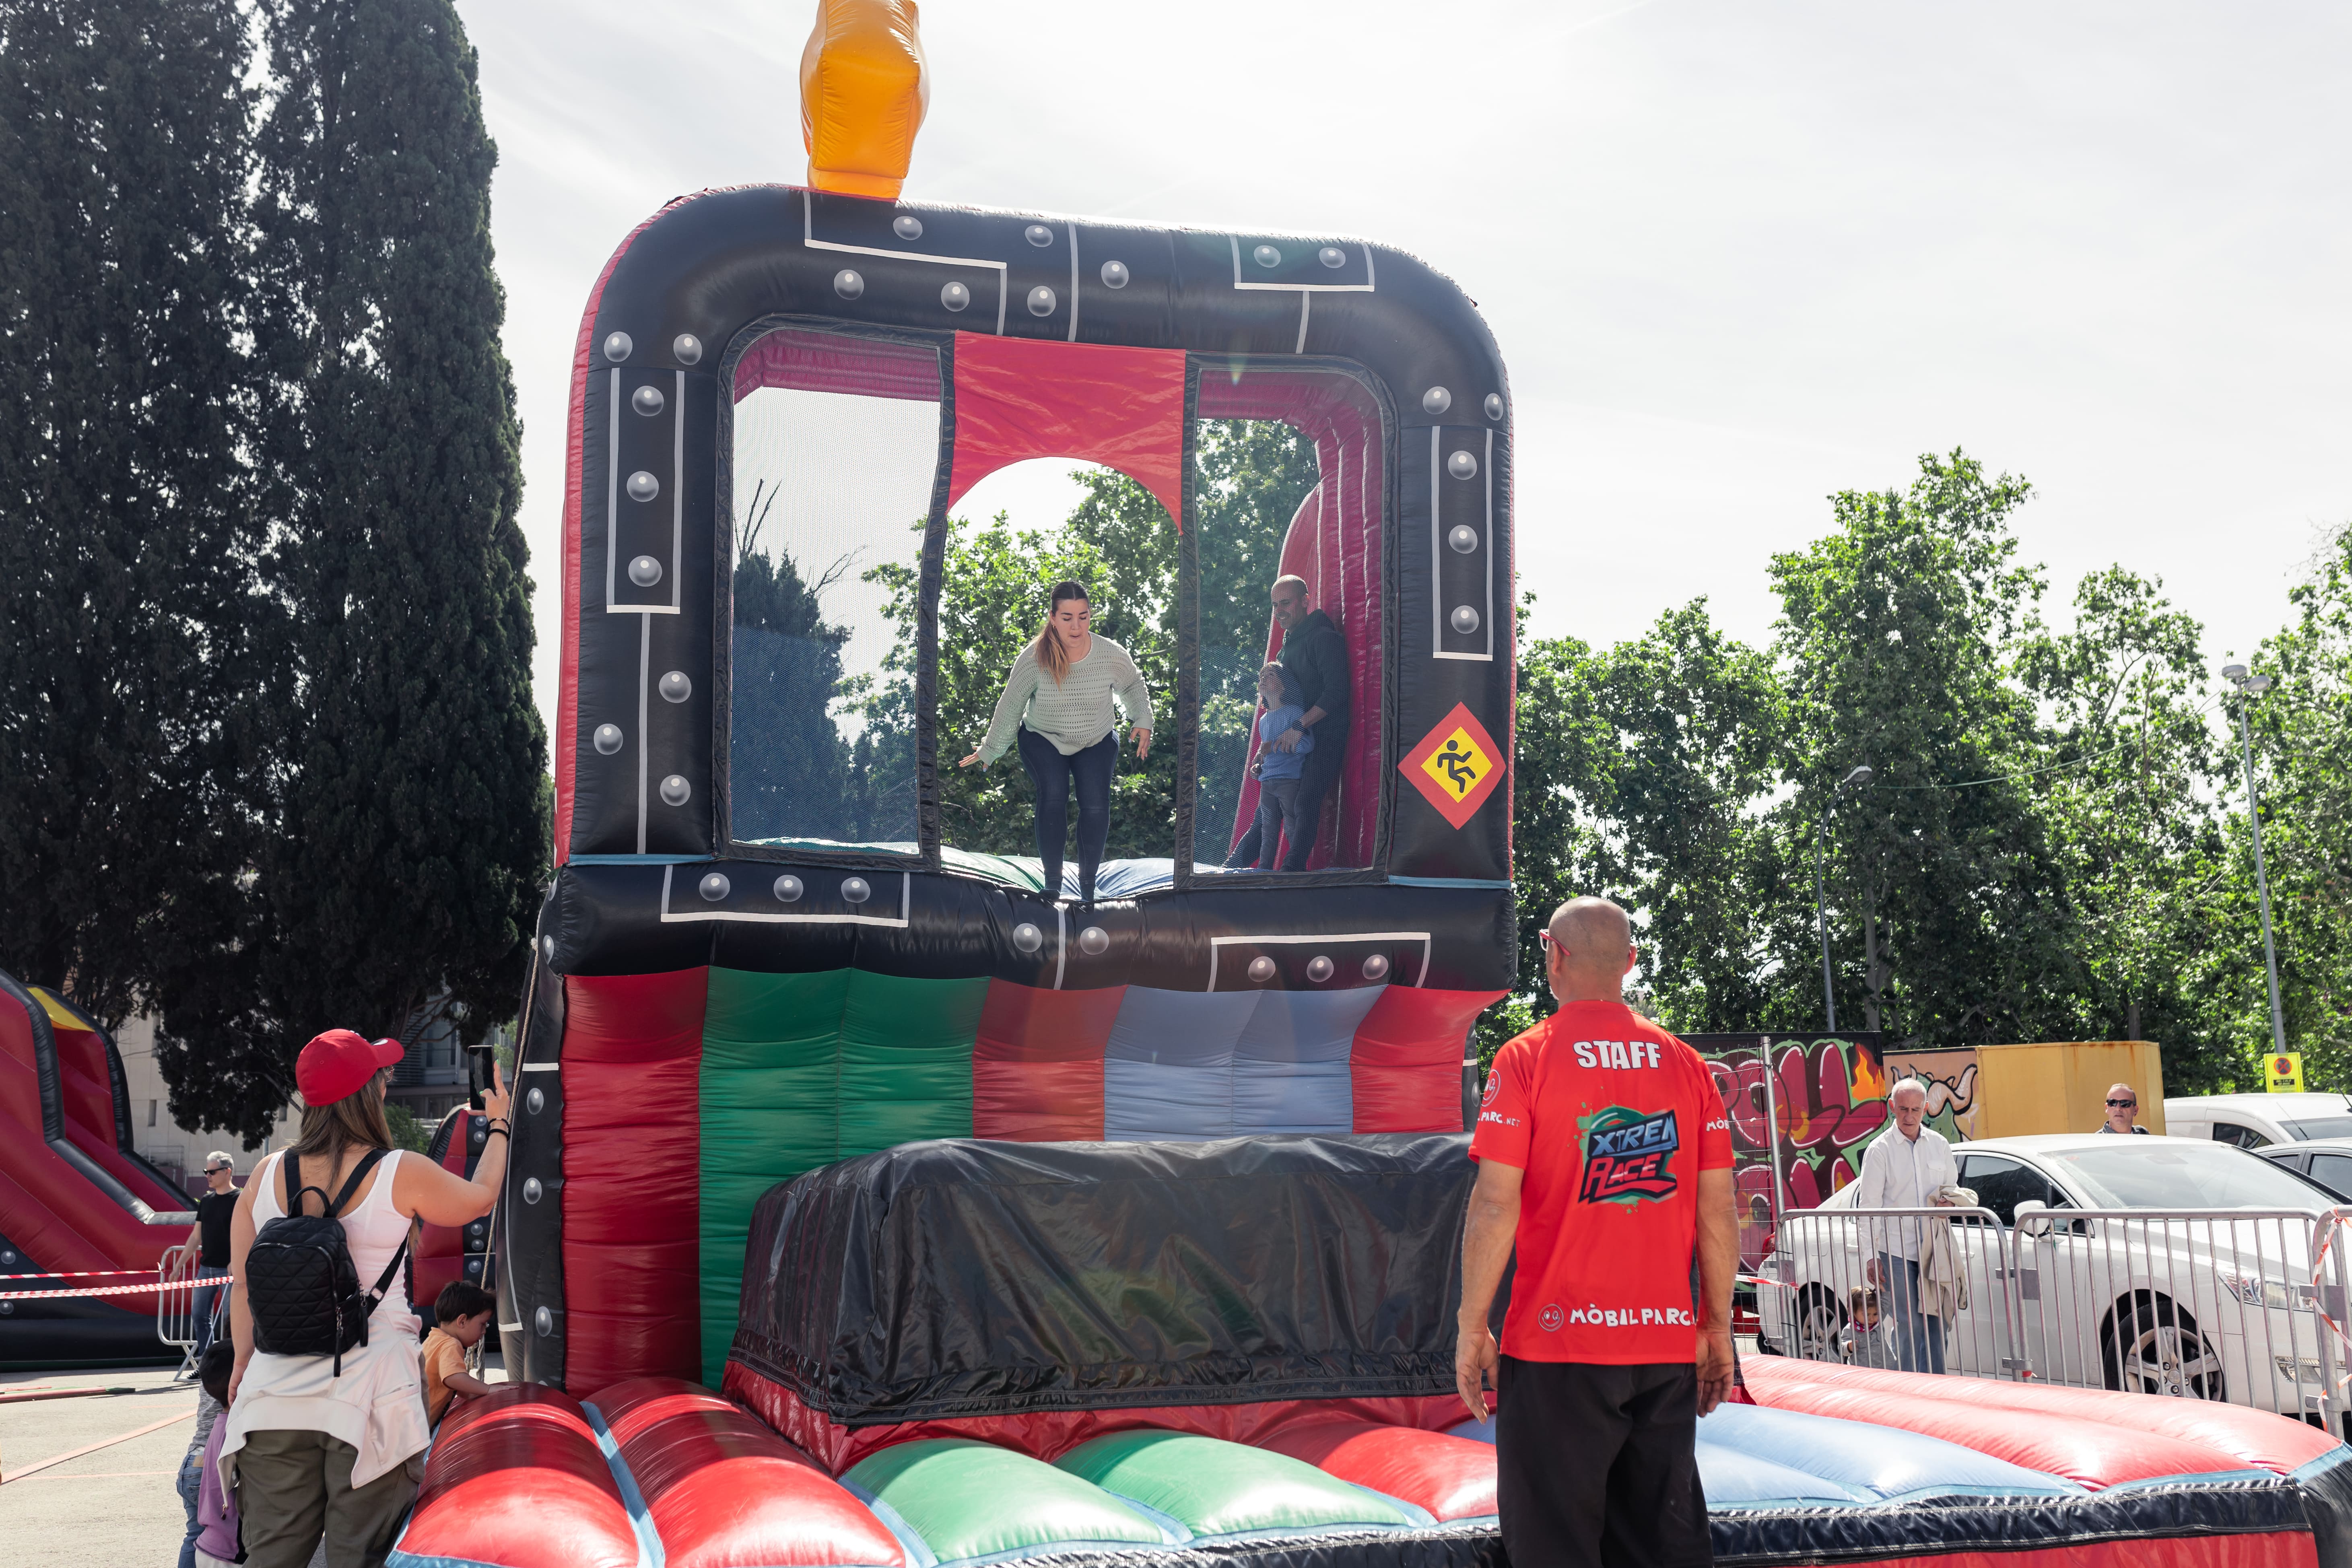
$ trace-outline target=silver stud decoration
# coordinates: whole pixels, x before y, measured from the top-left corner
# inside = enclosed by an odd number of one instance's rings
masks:
[[[1449,546],[1457,552],[1466,554],[1474,552],[1478,547],[1479,538],[1476,531],[1469,525],[1464,524],[1456,526],[1448,532],[1447,539]]]
[[[1451,405],[1452,398],[1450,391],[1443,385],[1436,385],[1425,390],[1422,399],[1422,405],[1425,413],[1438,416],[1447,411]]]
[[[544,1194],[543,1184],[536,1176],[527,1178],[522,1187],[522,1194],[527,1204],[537,1204]]]
[[[1102,927],[1090,925],[1083,929],[1079,934],[1078,945],[1082,952],[1089,956],[1097,956],[1107,951],[1110,942],[1108,933]]]
[[[631,398],[631,405],[638,415],[649,417],[659,415],[666,405],[665,396],[657,387],[647,384],[637,387]]]
[[[1262,268],[1271,268],[1280,265],[1282,255],[1278,248],[1269,244],[1262,244],[1255,247],[1251,254],[1254,261]]]
[[[704,876],[700,880],[698,891],[706,901],[718,901],[725,899],[731,890],[730,879],[723,873],[714,871]]]
[[[1340,247],[1326,246],[1320,248],[1318,254],[1319,262],[1327,268],[1335,269],[1343,267],[1347,261],[1346,253]]]
[[[802,879],[796,875],[786,874],[777,877],[772,887],[773,895],[780,902],[790,903],[798,901],[804,893],[804,885]]]
[[[659,787],[660,797],[666,804],[674,807],[685,805],[691,795],[690,784],[682,775],[673,774],[664,778]]]
[[[1320,984],[1328,981],[1334,973],[1335,966],[1331,959],[1325,955],[1318,954],[1311,959],[1307,967],[1307,974],[1311,983]]]
[[[556,943],[553,937],[550,935],[541,938],[541,953],[544,959],[551,962],[554,955]]]
[[[618,725],[609,722],[597,725],[591,741],[598,753],[609,756],[616,753],[622,749],[625,738],[622,731]]]
[[[1051,315],[1056,307],[1057,297],[1054,289],[1047,286],[1040,285],[1030,289],[1026,300],[1027,308],[1033,315],[1043,317]]]
[[[865,290],[865,282],[861,275],[854,269],[844,268],[836,272],[833,279],[833,287],[836,294],[844,300],[854,300],[859,298]]]
[[[1364,959],[1360,971],[1367,980],[1380,981],[1389,973],[1390,962],[1385,954],[1374,953]]]
[[[604,355],[610,362],[618,363],[627,360],[633,349],[633,341],[627,332],[614,331],[606,336],[602,345]]]
[[[1024,232],[1025,240],[1034,247],[1044,247],[1051,245],[1054,237],[1051,227],[1042,224],[1033,224],[1026,226]]]
[[[1468,635],[1476,632],[1481,624],[1480,613],[1474,607],[1467,605],[1455,606],[1449,618],[1452,628],[1458,634]]]
[[[1505,409],[1504,400],[1499,393],[1490,393],[1484,401],[1484,410],[1489,420],[1500,420],[1503,416]]]
[[[660,492],[660,485],[657,478],[648,471],[640,469],[631,474],[625,483],[626,491],[632,500],[643,503],[655,500]]]
[[[542,1336],[551,1334],[553,1326],[553,1317],[551,1309],[542,1305],[535,1312],[533,1321],[536,1331]]]
[[[680,333],[673,340],[673,356],[682,364],[689,366],[698,363],[703,353],[703,346],[699,339],[693,333]]]
[[[919,239],[924,232],[924,226],[920,219],[911,215],[901,215],[894,219],[892,226],[894,234],[901,240],[909,241]]]
[[[526,1110],[529,1113],[536,1115],[543,1111],[545,1104],[545,1096],[541,1089],[534,1087],[528,1091],[525,1100]]]
[[[940,297],[942,307],[952,312],[959,312],[968,308],[971,299],[971,291],[967,285],[960,281],[950,281],[942,287]]]
[[[1113,289],[1124,289],[1130,280],[1130,271],[1124,263],[1117,260],[1105,261],[1100,269],[1100,277],[1105,285]]]
[[[648,554],[635,557],[629,563],[627,571],[630,581],[639,588],[650,588],[658,584],[664,575],[664,568],[657,559]]]
[[[1477,474],[1479,467],[1476,456],[1466,450],[1457,450],[1449,456],[1446,466],[1448,473],[1456,479],[1465,480],[1470,479]]]
[[[1248,976],[1253,982],[1263,984],[1272,979],[1276,973],[1276,963],[1269,957],[1261,955],[1251,962],[1247,970]]]
[[[674,704],[683,703],[690,698],[693,689],[690,679],[683,670],[670,670],[662,676],[657,684],[658,693],[665,700]]]
[[[854,905],[862,904],[869,900],[872,894],[871,885],[863,878],[852,877],[844,880],[840,888],[840,894],[844,900]]]
[[[1035,923],[1023,922],[1014,927],[1011,934],[1011,939],[1016,950],[1024,954],[1034,954],[1042,948],[1044,938],[1041,929]]]

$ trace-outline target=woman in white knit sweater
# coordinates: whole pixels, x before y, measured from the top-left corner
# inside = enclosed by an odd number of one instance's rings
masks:
[[[1074,786],[1078,798],[1079,900],[1091,903],[1108,830],[1110,789],[1118,752],[1115,705],[1132,727],[1139,761],[1148,758],[1154,714],[1147,687],[1130,655],[1118,644],[1091,633],[1091,607],[1085,588],[1066,579],[1054,586],[1046,622],[1014,661],[986,736],[961,765],[992,764],[1015,742],[1035,785],[1035,832],[1047,894],[1057,899],[1061,892],[1068,803]]]

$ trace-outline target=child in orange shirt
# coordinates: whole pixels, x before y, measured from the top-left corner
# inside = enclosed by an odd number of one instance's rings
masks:
[[[445,1287],[435,1302],[436,1329],[426,1337],[422,1352],[425,1394],[429,1423],[436,1426],[455,1397],[479,1397],[491,1393],[491,1387],[466,1371],[466,1353],[483,1338],[495,1306],[493,1296],[478,1287],[459,1279]]]

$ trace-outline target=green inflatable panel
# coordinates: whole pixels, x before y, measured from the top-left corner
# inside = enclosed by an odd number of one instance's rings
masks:
[[[718,1387],[734,1331],[749,1223],[758,1198],[772,1186],[818,1166],[910,1141],[972,1134],[971,1057],[988,981],[903,978],[849,969],[809,973],[772,974],[711,968],[700,1072],[700,1289],[705,1382]]]
[[[993,1445],[969,1439],[932,1439],[896,1445],[859,1463],[840,1478],[855,1493],[876,1503],[886,1521],[894,1513],[943,1565],[1025,1551],[1170,1545],[1179,1543],[1171,1533],[1101,1489],[1052,1466]]]
[[[1055,1467],[1096,1484],[1108,1492],[1177,1520],[1197,1537],[1213,1538],[1265,1531],[1409,1526],[1416,1522],[1402,1510],[1307,1463],[1280,1454],[1202,1436],[1135,1430],[1090,1440],[1055,1461]]]

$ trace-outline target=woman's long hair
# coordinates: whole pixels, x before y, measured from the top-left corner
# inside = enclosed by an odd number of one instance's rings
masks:
[[[382,1082],[390,1072],[384,1068],[358,1090],[327,1105],[304,1107],[299,1134],[289,1151],[306,1163],[322,1157],[332,1164],[346,1148],[356,1145],[364,1149],[392,1149],[394,1143],[385,1113]]]
[[[1072,601],[1090,603],[1090,595],[1081,584],[1073,580],[1064,580],[1055,584],[1051,592],[1048,613],[1033,646],[1038,664],[1050,674],[1057,686],[1063,683],[1068,664],[1066,652],[1054,628],[1054,616],[1062,603]]]

